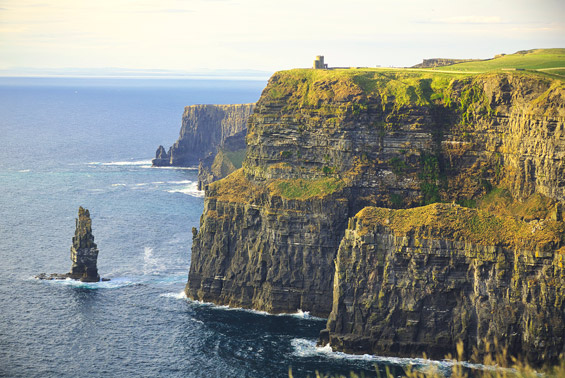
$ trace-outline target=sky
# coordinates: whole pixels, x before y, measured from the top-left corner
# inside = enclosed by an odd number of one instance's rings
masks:
[[[0,0],[0,71],[7,74],[34,70],[41,72],[73,68],[103,72],[108,69],[143,70],[167,70],[187,72],[222,70],[259,70],[271,72],[278,70],[311,66],[315,55],[324,55],[329,66],[398,67],[415,65],[425,58],[489,58],[496,54],[536,48],[565,47],[565,0],[436,0],[432,1],[412,0],[279,0]]]

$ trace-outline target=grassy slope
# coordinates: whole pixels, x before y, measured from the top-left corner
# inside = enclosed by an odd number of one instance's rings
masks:
[[[389,228],[399,235],[406,235],[414,232],[424,238],[444,238],[458,240],[465,240],[474,244],[490,246],[501,245],[532,250],[550,250],[562,240],[564,222],[545,221],[542,226],[525,222],[510,216],[498,216],[483,210],[472,209],[446,204],[434,204],[417,208],[396,210],[373,207],[366,207],[355,216],[361,223],[360,233],[364,234],[373,230],[375,223]]]
[[[562,76],[565,78],[565,49],[538,49],[532,50],[524,51],[487,60],[469,62],[456,64],[428,70],[433,71],[449,71],[458,72],[481,73],[492,71],[508,69],[521,69],[541,72],[553,75]]]

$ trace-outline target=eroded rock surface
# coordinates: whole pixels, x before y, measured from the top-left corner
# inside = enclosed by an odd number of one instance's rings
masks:
[[[72,239],[71,254],[72,267],[70,272],[65,274],[48,274],[42,273],[36,277],[40,279],[64,279],[69,278],[86,282],[97,282],[101,280],[97,269],[97,258],[99,253],[92,234],[92,229],[89,211],[79,206],[78,216],[76,223],[75,235]]]
[[[153,161],[153,166],[197,166],[200,160],[215,154],[218,147],[222,145],[227,138],[246,129],[249,116],[253,113],[255,104],[234,104],[232,105],[198,105],[186,106],[182,118],[182,125],[178,139],[166,153],[164,146],[159,146],[156,152],[156,157]]]
[[[465,348],[463,357],[469,359],[474,353],[480,362],[488,349],[499,352],[504,348],[512,355],[534,364],[558,362],[565,345],[565,250],[562,246],[565,224],[551,220],[524,222],[511,217],[495,216],[483,211],[446,204],[435,204],[408,210],[396,210],[367,207],[351,219],[337,254],[332,310],[325,330],[321,335],[320,344],[330,343],[335,349],[352,353],[371,353],[380,355],[409,356],[425,355],[435,359],[442,359],[448,354],[457,355],[456,344],[461,340]]]
[[[312,311],[315,315],[328,316],[333,305],[334,311],[325,338],[334,348],[359,353],[372,353],[376,339],[389,340],[382,353],[418,356],[427,346],[436,355],[453,350],[457,337],[463,337],[472,346],[480,347],[479,337],[512,337],[512,353],[520,348],[534,362],[533,345],[543,345],[543,355],[553,360],[564,338],[562,330],[558,337],[535,320],[536,331],[526,330],[523,321],[539,313],[560,331],[563,323],[563,277],[559,263],[565,241],[561,230],[541,249],[509,243],[479,243],[463,232],[456,237],[437,227],[433,233],[405,234],[408,243],[425,245],[417,257],[396,252],[399,247],[392,231],[373,236],[373,246],[399,266],[398,278],[405,264],[411,269],[401,282],[419,284],[409,292],[394,285],[400,281],[387,281],[391,285],[381,321],[357,310],[350,314],[348,305],[378,294],[376,285],[361,285],[355,290],[335,291],[335,261],[349,219],[367,206],[406,209],[438,202],[457,203],[471,207],[481,205],[492,217],[510,217],[531,227],[522,237],[518,231],[514,238],[528,239],[552,220],[562,225],[565,192],[565,84],[539,75],[514,72],[452,77],[430,73],[383,72],[366,70],[294,70],[275,73],[268,83],[248,123],[246,154],[242,169],[208,186],[200,228],[193,241],[191,266],[186,291],[189,298],[274,312]],[[416,312],[425,318],[419,327],[393,334],[385,324],[416,300]],[[340,269],[357,269],[359,264],[368,265],[359,273],[361,280],[377,280],[372,260],[357,259],[358,255],[341,261]],[[489,310],[503,318],[505,311],[514,311],[501,326],[485,324]],[[433,307],[442,312],[451,305],[460,309],[432,316],[423,310],[437,294]],[[543,296],[525,292],[525,282],[531,282],[532,290],[545,290],[542,285],[555,285]],[[509,288],[484,293],[484,280]],[[445,286],[433,284],[436,272],[443,274]],[[442,327],[449,323],[456,329],[447,335]],[[509,199],[493,198],[491,193],[505,193]],[[493,268],[492,257],[507,262]],[[422,261],[426,262],[422,271],[412,267]],[[469,291],[479,290],[478,297],[468,297]],[[487,256],[474,259],[466,252]],[[552,310],[542,314],[550,301]],[[483,227],[471,221],[471,227]],[[490,305],[484,308],[483,297]]]

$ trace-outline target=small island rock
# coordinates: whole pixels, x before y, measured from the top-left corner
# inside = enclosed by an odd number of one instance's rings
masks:
[[[72,239],[73,243],[71,247],[71,257],[72,265],[70,273],[62,274],[55,273],[50,275],[42,273],[35,278],[48,280],[69,278],[85,282],[100,282],[100,277],[97,268],[97,263],[98,251],[97,246],[94,242],[94,237],[92,233],[91,221],[89,211],[79,206],[78,217],[76,224],[75,235]],[[110,279],[103,279],[104,282]]]

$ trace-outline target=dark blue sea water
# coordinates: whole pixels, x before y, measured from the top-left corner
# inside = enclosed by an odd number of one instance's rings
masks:
[[[189,301],[182,295],[190,262],[191,228],[198,225],[203,208],[203,193],[196,191],[196,169],[156,169],[149,166],[158,144],[169,146],[178,137],[184,105],[201,103],[240,103],[257,101],[265,82],[254,81],[214,81],[114,79],[4,79],[0,83],[0,377],[286,377],[291,366],[295,377],[314,376],[317,370],[324,373],[375,372],[374,366],[397,368],[416,360],[390,359],[366,356],[348,356],[315,346],[316,337],[326,322],[303,313],[279,316],[220,307]],[[99,273],[112,281],[92,284],[67,281],[40,281],[33,278],[38,273],[68,272],[70,268],[70,247],[79,205],[88,208],[92,217],[94,237],[100,251],[98,262]]]

